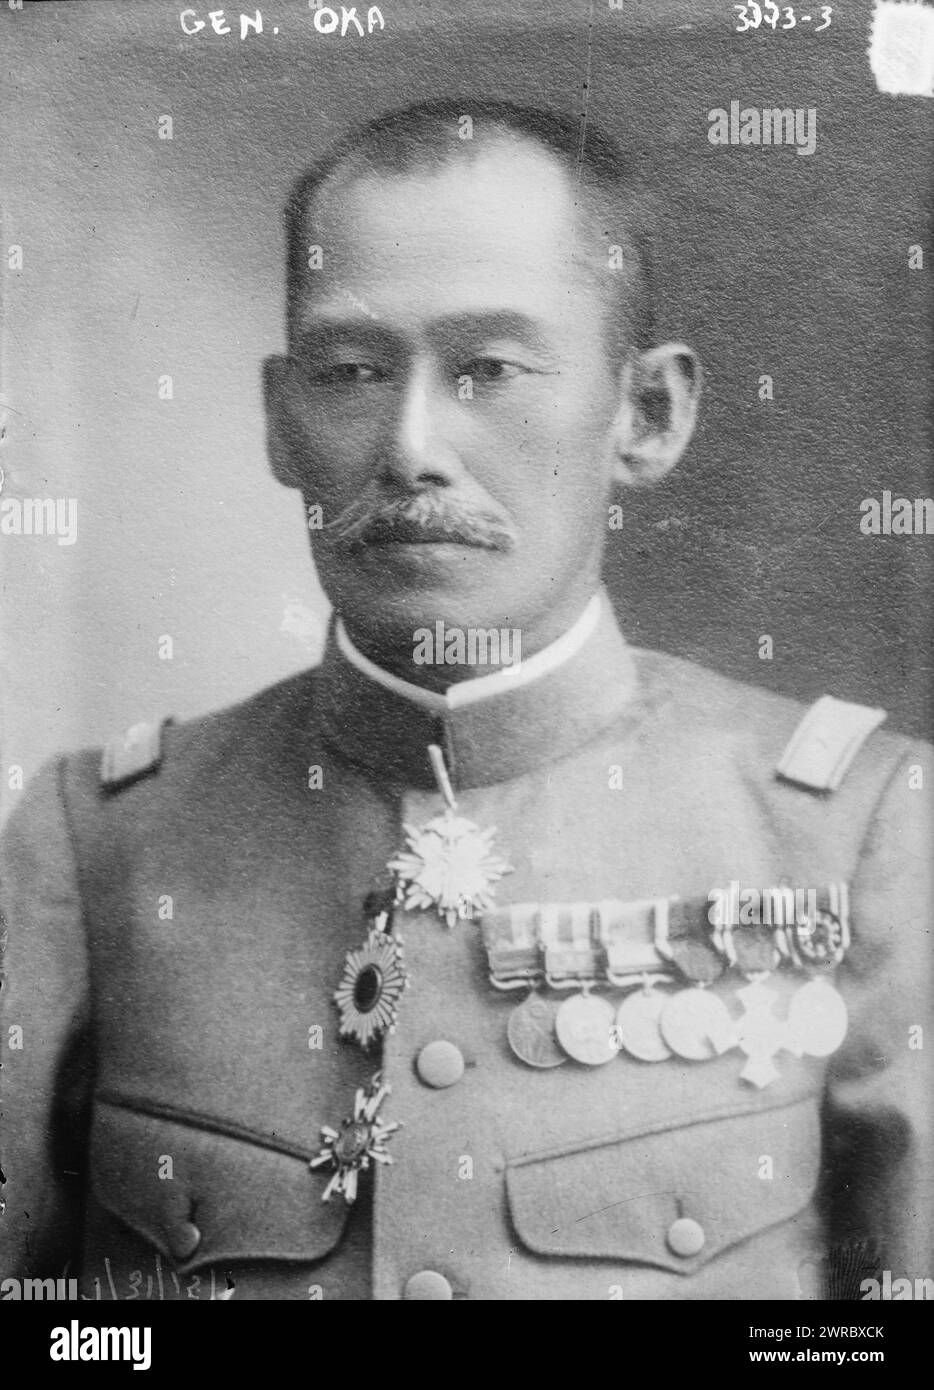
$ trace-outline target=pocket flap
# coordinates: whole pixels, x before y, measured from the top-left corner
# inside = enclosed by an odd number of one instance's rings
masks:
[[[519,1238],[529,1250],[545,1255],[616,1259],[689,1274],[727,1248],[794,1215],[808,1203],[817,1185],[820,1159],[818,1101],[811,1097],[790,1105],[689,1124],[567,1152],[533,1155],[508,1164],[506,1180],[511,1217]]]
[[[328,1254],[339,1243],[348,1216],[344,1200],[321,1201],[329,1173],[308,1168],[308,1155],[261,1137],[238,1137],[184,1121],[97,1100],[91,1140],[94,1194],[102,1207],[167,1257],[181,1273],[218,1263],[266,1260],[310,1263]]]

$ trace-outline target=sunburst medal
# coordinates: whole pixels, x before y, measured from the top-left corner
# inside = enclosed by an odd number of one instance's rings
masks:
[[[405,824],[406,846],[386,865],[395,876],[396,902],[406,909],[425,910],[434,907],[449,929],[459,920],[469,922],[493,906],[494,886],[503,875],[512,871],[512,867],[494,852],[495,827],[483,831],[470,820],[457,814],[457,804],[440,745],[429,745],[427,750],[439,789],[446,803],[445,812],[418,828]]]
[[[352,1036],[361,1046],[366,1047],[394,1028],[400,998],[409,981],[403,963],[401,941],[374,925],[362,946],[347,953],[343,977],[333,997],[340,1014],[339,1032],[341,1036]]]

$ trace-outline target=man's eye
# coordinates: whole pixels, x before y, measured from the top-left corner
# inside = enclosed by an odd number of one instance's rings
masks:
[[[465,375],[482,384],[493,384],[505,382],[516,378],[527,370],[516,363],[492,357],[477,357],[464,364],[458,375]]]
[[[379,367],[367,362],[350,361],[331,364],[315,369],[313,375],[315,380],[324,384],[337,385],[360,385],[381,382],[386,379],[386,373]]]

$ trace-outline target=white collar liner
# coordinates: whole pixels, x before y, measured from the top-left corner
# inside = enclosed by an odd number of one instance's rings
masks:
[[[464,707],[530,684],[560,667],[580,650],[596,628],[604,601],[603,591],[597,591],[575,622],[563,635],[528,659],[486,675],[454,683],[444,692],[430,690],[402,679],[373,662],[357,649],[348,635],[341,619],[336,622],[336,640],[339,649],[348,662],[376,683],[418,705],[441,714]]]

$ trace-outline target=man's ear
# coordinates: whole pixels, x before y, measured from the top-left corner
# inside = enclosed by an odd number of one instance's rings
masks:
[[[294,444],[294,427],[288,408],[288,400],[291,378],[291,362],[287,356],[273,355],[263,361],[263,383],[266,419],[267,452],[273,474],[278,481],[288,488],[300,488],[303,479]]]
[[[613,426],[614,477],[617,482],[630,486],[648,485],[665,476],[679,461],[693,434],[702,386],[702,370],[694,351],[682,343],[667,343],[633,356],[624,368],[621,380],[622,401]]]

